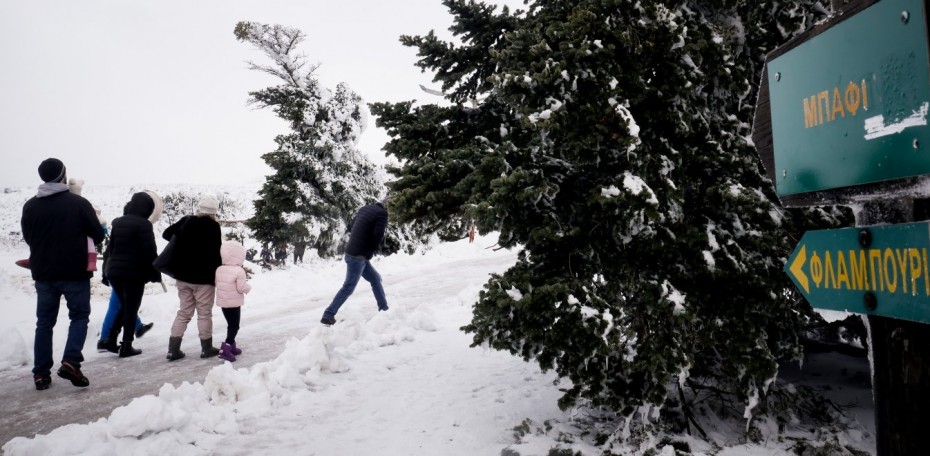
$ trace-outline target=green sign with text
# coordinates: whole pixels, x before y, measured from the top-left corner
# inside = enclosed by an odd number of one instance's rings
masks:
[[[930,323],[930,264],[927,259],[930,248],[930,222],[913,223],[806,232],[785,266],[785,270],[797,287],[814,308],[878,315],[926,323]]]
[[[775,184],[779,196],[835,189],[930,174],[930,128],[926,125],[930,106],[930,62],[928,54],[925,2],[917,0],[880,1],[853,15],[768,62],[767,73],[770,97]]]

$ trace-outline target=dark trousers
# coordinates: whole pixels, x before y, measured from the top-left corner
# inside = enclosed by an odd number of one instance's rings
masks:
[[[122,341],[131,343],[134,339],[135,324],[141,304],[144,292],[145,282],[134,281],[130,280],[127,281],[110,278],[110,283],[120,300],[122,304],[116,316],[115,324],[111,330],[111,338],[117,334],[120,328],[123,330]]]
[[[65,296],[70,322],[63,358],[79,368],[83,360],[82,349],[85,343],[90,311],[90,280],[80,280],[78,281],[36,281],[37,301],[36,313],[37,319],[34,344],[34,364],[33,373],[40,375],[49,375],[53,364],[53,329],[58,318],[61,297]]]
[[[223,314],[227,322],[227,334],[225,342],[228,344],[235,344],[235,339],[240,327],[241,311],[241,307],[233,307],[229,308],[221,308]]]

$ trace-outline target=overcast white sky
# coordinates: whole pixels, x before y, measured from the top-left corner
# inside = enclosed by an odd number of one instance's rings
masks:
[[[83,177],[89,185],[145,183],[242,183],[262,180],[269,170],[259,156],[275,148],[273,138],[288,129],[271,111],[247,106],[248,92],[278,84],[274,77],[247,69],[246,60],[267,63],[262,53],[234,38],[233,29],[239,20],[281,24],[301,29],[308,37],[300,48],[310,61],[321,63],[316,75],[328,88],[344,81],[367,102],[414,100],[437,102],[438,98],[420,91],[418,84],[434,87],[431,74],[424,74],[415,66],[416,50],[403,47],[398,40],[400,34],[426,34],[430,29],[447,38],[451,17],[439,0],[194,0],[92,0],[70,1],[31,0],[0,2],[0,188],[40,184],[36,169],[40,161],[51,156],[64,160],[71,177]],[[385,160],[380,148],[388,138],[369,117],[369,128],[359,145],[378,164]],[[522,1],[509,1],[499,2],[521,7]]]

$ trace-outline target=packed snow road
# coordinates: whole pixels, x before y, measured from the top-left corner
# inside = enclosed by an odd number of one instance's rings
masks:
[[[252,279],[253,292],[248,296],[238,341],[245,352],[235,364],[224,366],[219,359],[200,359],[194,323],[189,326],[182,348],[188,357],[171,363],[165,360],[168,328],[177,306],[174,293],[153,285],[143,303],[143,321],[155,321],[155,328],[135,344],[144,354],[127,359],[95,351],[97,325],[102,318],[107,289],[97,290],[83,369],[92,386],[79,389],[54,375],[51,389],[37,392],[31,383],[30,363],[0,372],[0,394],[5,411],[0,417],[0,441],[8,454],[34,454],[55,449],[81,434],[83,452],[164,446],[164,432],[181,435],[175,443],[182,452],[195,449],[212,454],[244,454],[274,450],[300,450],[312,445],[319,454],[369,454],[385,450],[386,441],[393,454],[423,454],[438,451],[448,454],[494,454],[511,442],[512,428],[531,415],[560,415],[555,405],[558,392],[551,376],[509,354],[469,347],[470,337],[457,329],[469,320],[470,308],[489,273],[504,271],[516,258],[512,252],[489,253],[486,248],[465,243],[414,257],[395,256],[374,260],[381,273],[391,310],[378,314],[369,286],[363,280],[340,312],[335,327],[323,327],[318,319],[342,281],[345,266],[339,261],[321,261],[261,274]],[[231,400],[238,431],[232,432],[219,417],[186,419],[201,422],[198,429],[174,422],[167,431],[154,425],[165,406],[144,405],[137,398],[182,394],[184,382],[203,384],[218,407]],[[235,401],[248,402],[256,378],[280,377],[281,366],[298,370],[303,383],[270,405],[246,406]],[[214,344],[225,334],[225,322],[219,312],[214,313]],[[56,328],[56,350],[60,348],[67,318],[62,315]],[[86,430],[64,425],[97,422]],[[333,440],[327,436],[347,433],[352,438]],[[20,328],[27,345],[31,347],[28,331]],[[133,432],[140,434],[131,440],[118,437]],[[180,389],[164,393],[165,383]],[[293,388],[293,378],[279,381]],[[210,439],[222,436],[223,446]],[[19,300],[33,299],[25,291]],[[273,396],[279,385],[268,388]],[[145,429],[126,431],[133,426]]]

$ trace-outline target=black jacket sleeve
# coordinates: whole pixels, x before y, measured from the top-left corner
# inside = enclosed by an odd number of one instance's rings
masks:
[[[162,280],[161,273],[152,266],[152,264],[158,255],[157,250],[157,246],[154,233],[154,229],[150,224],[148,229],[141,232],[142,237],[140,240],[141,250],[145,258],[143,261],[148,267],[148,273],[147,282],[159,282]]]
[[[165,241],[170,241],[172,237],[179,232],[181,228],[188,220],[192,216],[185,216],[170,226],[164,231],[162,236]]]

